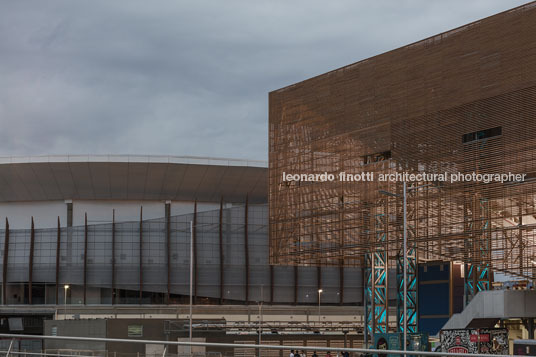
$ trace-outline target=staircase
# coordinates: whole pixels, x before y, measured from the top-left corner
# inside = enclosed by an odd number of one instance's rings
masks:
[[[461,329],[471,327],[493,327],[499,319],[522,318],[532,318],[536,317],[536,290],[494,290],[492,291],[481,291],[476,295],[461,313],[453,314],[452,316],[443,327],[443,329]]]

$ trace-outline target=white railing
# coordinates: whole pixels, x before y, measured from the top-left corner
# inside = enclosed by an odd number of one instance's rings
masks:
[[[142,340],[109,338],[85,337],[59,336],[25,335],[22,334],[0,334],[0,338],[23,339],[59,340],[94,342],[108,342],[132,344],[156,344],[168,346],[180,346],[238,348],[244,349],[244,348],[268,350],[287,350],[320,351],[341,352],[345,351],[351,353],[391,355],[433,356],[448,356],[459,357],[463,356],[482,357],[488,357],[492,356],[499,357],[506,357],[510,355],[471,354],[440,352],[416,351],[384,350],[361,348],[341,348],[331,347],[274,345],[244,344],[220,343],[177,341]],[[3,354],[7,357],[11,354],[20,354],[20,352],[0,351]]]

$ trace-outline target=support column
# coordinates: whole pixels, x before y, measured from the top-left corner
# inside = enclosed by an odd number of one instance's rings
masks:
[[[88,237],[88,231],[87,216],[87,212],[85,213],[84,234],[84,263],[83,290],[83,301],[84,305],[86,304],[87,300],[86,301],[87,293],[87,255],[88,243],[87,245]]]
[[[219,303],[223,305],[224,295],[224,266],[223,243],[223,198],[222,196],[220,201],[219,218],[219,261],[220,265],[219,269],[220,277],[220,282]]]
[[[142,304],[143,292],[143,208],[141,205],[140,210],[139,235],[139,267],[140,265],[139,272],[139,304]]]
[[[489,202],[483,198],[472,197],[474,198],[467,198],[464,204],[464,214],[466,241],[466,253],[468,260],[465,264],[465,299],[464,303],[468,304],[479,291],[489,290],[491,286],[491,273],[490,269],[491,253],[491,231]]]
[[[379,200],[378,204],[375,208],[373,232],[373,239],[372,252],[366,254],[365,292],[366,303],[365,310],[365,319],[366,329],[372,337],[375,332],[384,333],[388,331],[388,258],[387,238],[388,232],[387,228],[388,222],[388,218],[387,205],[385,200]],[[371,214],[368,211],[366,215]]]
[[[2,288],[3,288],[2,292],[3,304],[6,305],[7,303],[7,297],[6,293],[7,283],[8,261],[9,253],[9,224],[8,219],[6,216],[5,223],[5,235],[4,246],[3,269],[3,281]]]
[[[32,287],[33,281],[33,266],[34,254],[35,238],[35,234],[34,219],[32,215],[31,219],[30,246],[29,258],[28,275],[28,300],[30,305],[32,305],[32,299],[33,291]]]
[[[374,301],[373,297],[374,285],[374,269],[372,247],[369,246],[369,251],[364,254],[363,261],[363,295],[364,317],[364,344],[366,348],[372,339],[375,328],[374,321]],[[361,212],[361,224],[362,230],[361,237],[361,241],[369,242],[372,239],[370,217],[371,217],[370,206],[366,201]]]
[[[111,260],[112,266],[112,277],[111,281],[112,295],[112,305],[115,305],[116,299],[115,301],[116,295],[116,286],[115,276],[116,278],[115,269],[115,209],[113,209],[112,214],[112,262]]]
[[[534,332],[535,326],[534,322],[534,318],[528,318],[522,320],[524,325],[528,332],[528,339],[529,339],[533,340],[535,335]]]
[[[417,244],[416,240],[417,236],[418,214],[415,203],[417,202],[416,197],[419,193],[417,187],[410,184],[406,192],[406,211],[407,233],[407,281],[406,290],[407,296],[404,296],[404,278],[403,274],[404,268],[404,257],[403,246],[397,255],[396,276],[397,274],[397,332],[404,333],[404,304],[406,304],[406,309],[407,317],[406,322],[408,333],[414,333],[418,331],[418,282],[417,269],[418,265]]]
[[[166,259],[167,281],[167,288],[166,301],[168,305],[170,303],[171,281],[171,258],[170,254],[171,250],[171,224],[170,220],[171,214],[171,201],[166,201],[165,206],[165,213],[166,235]]]
[[[490,266],[491,262],[491,213],[488,199],[479,199],[479,210],[480,214],[479,227],[479,233],[480,237],[477,241],[478,249],[478,257],[479,265],[477,269],[477,275],[476,279],[477,283],[477,292],[482,291],[486,291],[491,289],[491,270]],[[519,224],[522,225],[522,214],[520,211],[520,220]],[[519,234],[521,239],[522,230],[520,229]]]
[[[245,231],[244,240],[245,262],[245,304],[248,304],[249,298],[249,258],[248,235],[248,196],[246,196],[245,208],[245,212],[244,233]]]
[[[374,308],[373,292],[374,288],[374,283],[373,274],[374,268],[372,262],[372,253],[365,253],[364,259],[363,280],[363,294],[364,316],[364,344],[366,349],[368,346],[368,342],[373,340],[372,339],[374,328],[374,318],[373,314]]]
[[[59,303],[59,280],[60,258],[61,236],[61,234],[60,217],[58,215],[57,222],[57,234],[56,251],[55,282],[55,304],[58,305]]]
[[[72,200],[65,200],[65,201],[67,208],[67,227],[72,227],[73,223],[73,205]]]

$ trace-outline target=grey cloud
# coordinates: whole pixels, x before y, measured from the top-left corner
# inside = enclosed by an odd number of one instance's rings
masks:
[[[107,153],[190,155],[267,159],[268,114],[267,95],[270,91],[516,6],[527,2],[514,0],[438,1],[415,0],[397,1],[238,1],[78,1],[41,1],[14,0],[3,2],[0,16],[0,155]]]

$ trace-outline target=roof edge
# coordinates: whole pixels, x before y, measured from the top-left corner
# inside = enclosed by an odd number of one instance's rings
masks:
[[[186,156],[145,155],[128,155],[49,155],[27,156],[14,156],[0,157],[0,165],[17,164],[42,163],[69,163],[92,162],[103,162],[110,163],[114,162],[121,163],[157,163],[180,164],[206,165],[240,167],[249,167],[268,168],[268,162],[260,160],[252,160],[224,158]]]

